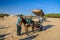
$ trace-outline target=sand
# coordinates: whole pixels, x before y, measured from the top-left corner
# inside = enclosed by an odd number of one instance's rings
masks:
[[[16,34],[16,25],[17,17],[8,16],[10,17],[0,18],[0,40],[3,40],[1,39],[6,40],[60,40],[60,18],[47,18],[46,17],[47,21],[43,22],[42,26],[43,24],[43,31],[36,31],[35,33],[31,32],[30,31],[31,31],[31,27],[29,27],[29,37],[27,34],[26,36],[25,30],[23,24],[22,27],[22,35],[18,36]],[[36,18],[35,20],[37,20]]]

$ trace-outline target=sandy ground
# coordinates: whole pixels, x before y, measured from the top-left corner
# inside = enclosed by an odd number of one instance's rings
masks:
[[[16,35],[16,25],[17,17],[7,17],[3,18],[0,18],[0,40],[3,40],[1,39],[6,40],[60,40],[60,19],[58,18],[47,18],[47,21],[43,22],[43,31],[38,31],[40,32],[36,31],[35,33],[31,32],[31,28],[29,26],[29,36],[26,35],[25,32],[24,26],[22,24],[22,34],[19,36]],[[35,20],[36,20],[36,19],[35,18]]]

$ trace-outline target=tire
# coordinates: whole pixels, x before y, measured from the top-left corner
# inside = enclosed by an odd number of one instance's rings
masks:
[[[41,25],[39,29],[41,32],[43,30],[43,26]]]

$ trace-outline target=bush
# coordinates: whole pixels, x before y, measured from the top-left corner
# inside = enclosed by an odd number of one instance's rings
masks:
[[[9,14],[7,14],[1,13],[0,16],[9,16]]]
[[[60,14],[57,14],[53,13],[51,14],[45,14],[45,17],[54,18],[60,18]]]

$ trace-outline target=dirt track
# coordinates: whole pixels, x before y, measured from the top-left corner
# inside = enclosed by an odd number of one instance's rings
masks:
[[[16,33],[16,24],[15,26],[17,18],[18,17],[6,17],[3,19],[4,18],[1,19],[0,17],[0,39],[5,38],[4,40],[60,40],[60,19],[56,18],[47,18],[47,21],[43,23],[43,27],[44,25],[43,30],[43,31],[38,32],[37,30],[35,33],[29,32],[29,36],[26,35],[24,30],[24,26],[22,26],[23,30],[22,28],[22,33],[24,33],[20,36],[17,36]],[[31,28],[29,28],[29,31],[31,31]],[[2,35],[4,36],[1,36]]]

